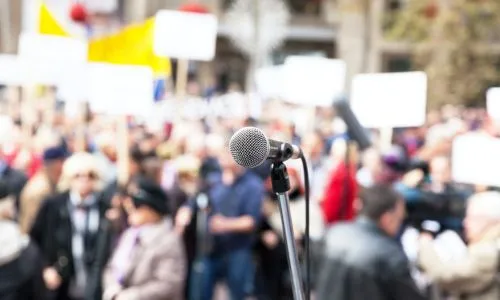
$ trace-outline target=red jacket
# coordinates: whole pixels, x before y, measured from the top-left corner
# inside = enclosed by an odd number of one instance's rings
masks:
[[[324,217],[327,224],[331,224],[339,221],[352,220],[355,216],[354,202],[358,194],[358,187],[356,179],[356,168],[353,164],[350,168],[348,177],[346,180],[347,172],[345,162],[341,162],[334,167],[329,177],[321,205]],[[347,190],[343,191],[345,186],[347,186]],[[343,203],[343,199],[346,199],[346,203]]]

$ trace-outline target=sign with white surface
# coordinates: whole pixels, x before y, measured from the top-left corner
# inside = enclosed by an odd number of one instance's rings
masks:
[[[257,92],[262,98],[267,99],[280,99],[283,95],[284,86],[283,85],[283,78],[284,80],[283,71],[284,67],[281,65],[277,66],[273,66],[261,68],[256,71],[255,76],[255,80],[257,88]]]
[[[151,112],[153,105],[154,94],[153,87],[153,74],[151,69],[147,67],[93,63],[88,66],[87,72],[88,94],[88,100],[93,111],[100,113],[112,115],[125,115],[148,116]]]
[[[57,85],[69,73],[73,72],[76,67],[86,63],[88,47],[85,41],[78,39],[31,33],[21,33],[19,41],[19,51],[18,55],[21,62],[21,67],[24,79],[26,84],[38,84]]]
[[[0,55],[0,85],[22,85],[23,81],[21,67],[20,62],[17,56],[13,55]]]
[[[182,59],[205,61],[211,61],[215,55],[216,42],[218,25],[217,19],[214,15],[166,10],[161,10],[156,14],[154,34],[154,43],[153,45],[154,51],[158,56]]]
[[[487,109],[488,115],[492,118],[496,120],[500,120],[500,87],[496,87],[488,89],[486,97],[487,99]]]
[[[328,107],[332,106],[334,100],[342,94],[345,88],[346,68],[345,62],[341,60],[310,56],[291,56],[287,58],[283,67],[283,94],[284,100],[290,102],[302,105]]]
[[[500,139],[492,137],[486,134],[478,133],[469,133],[455,138],[453,142],[452,155],[452,176],[454,181],[461,183],[489,186],[500,187]]]
[[[423,72],[404,72],[402,73],[393,73],[361,74],[354,77],[351,87],[351,107],[356,116],[364,127],[371,128],[419,127],[425,123],[426,115],[427,91],[427,75]]]

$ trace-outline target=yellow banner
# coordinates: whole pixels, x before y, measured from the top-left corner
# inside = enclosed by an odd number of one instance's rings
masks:
[[[171,70],[170,60],[156,56],[153,51],[153,35],[155,19],[151,18],[142,23],[130,25],[126,27],[118,33],[107,37],[91,40],[89,44],[89,48],[88,57],[90,62],[101,62],[118,64],[137,65],[150,66],[156,75],[169,75]]]
[[[170,59],[156,56],[153,51],[153,35],[155,19],[151,18],[142,23],[130,25],[126,27],[121,31],[117,33],[103,38],[89,40],[88,61],[92,62],[109,63],[127,65],[149,66],[157,76],[166,76],[170,75],[171,69]],[[43,34],[72,37],[60,24],[51,12],[45,3],[39,1],[39,33]]]
[[[53,15],[48,8],[45,3],[39,1],[39,8],[38,29],[39,33],[43,34],[61,36],[66,37],[70,37],[70,33],[66,32]]]

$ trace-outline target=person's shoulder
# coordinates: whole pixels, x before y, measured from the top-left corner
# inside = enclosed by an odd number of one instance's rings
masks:
[[[377,234],[367,229],[356,222],[346,222],[337,224],[328,229],[325,240],[328,251],[336,252],[341,251],[345,252],[346,259],[355,264],[364,264],[368,265],[381,264],[387,264],[391,261],[397,262],[404,261],[404,253],[398,243],[380,234]]]
[[[69,199],[69,192],[61,192],[49,196],[45,198],[43,204],[48,207],[58,207],[65,204],[67,202],[65,201]]]
[[[177,232],[173,230],[173,227],[169,226],[163,226],[161,230],[161,234],[158,235],[158,239],[155,242],[155,247],[159,253],[164,253],[162,254],[171,253],[182,253],[184,250],[183,242],[182,238]]]

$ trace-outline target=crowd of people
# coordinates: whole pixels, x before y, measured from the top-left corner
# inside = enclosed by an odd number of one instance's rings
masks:
[[[80,125],[58,108],[49,116],[42,113],[43,107],[34,108],[37,117],[27,131],[19,101],[4,99],[5,104],[0,152],[0,299],[114,300],[247,299],[293,299],[279,211],[269,180],[270,162],[254,169],[245,169],[235,163],[226,147],[231,135],[242,126],[257,126],[271,137],[299,144],[309,164],[311,194],[310,229],[312,284],[316,299],[426,299],[448,295],[471,299],[499,299],[500,287],[495,281],[496,269],[498,232],[500,195],[491,187],[463,185],[452,181],[450,157],[452,140],[458,135],[472,131],[493,136],[500,136],[500,124],[487,117],[485,110],[449,106],[429,113],[425,127],[395,129],[391,148],[379,147],[377,130],[370,131],[374,147],[361,152],[348,140],[347,131],[333,110],[319,109],[309,129],[298,128],[293,120],[273,116],[261,119],[241,118],[167,122],[161,130],[153,130],[133,118],[128,118],[126,144],[121,143],[120,131],[113,118],[90,113],[86,116],[83,148],[78,142]],[[304,263],[305,221],[305,183],[300,165],[292,161],[287,163],[290,177],[290,206],[295,237],[300,257]],[[450,229],[471,243],[470,256],[454,263],[442,261],[432,250],[432,235]],[[420,238],[418,264],[428,283],[423,287],[417,285],[408,257],[398,241],[406,225],[426,231]],[[442,198],[454,203],[456,214],[434,206]],[[421,224],[429,219],[439,223],[439,229],[431,231]],[[227,286],[227,296],[221,296],[218,283]],[[127,148],[127,160],[120,160],[121,147]],[[289,105],[281,104],[281,112],[292,111]],[[120,180],[123,169],[128,171],[128,180]]]

